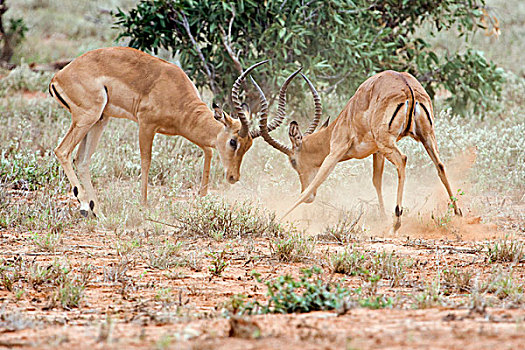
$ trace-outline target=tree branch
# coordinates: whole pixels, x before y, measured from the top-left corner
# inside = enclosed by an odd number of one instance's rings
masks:
[[[4,0],[0,0],[0,42],[2,41],[4,42],[2,47],[0,50],[0,60],[3,65],[7,64],[11,58],[13,54],[13,50],[11,46],[10,37],[5,31],[3,24],[3,16],[8,9],[8,7]]]
[[[210,88],[214,94],[218,93],[215,83],[215,76],[213,66],[210,70],[210,66],[207,62],[206,59],[193,35],[192,35],[189,23],[185,14],[181,11],[182,20],[182,24],[186,31],[190,39],[200,58],[203,63],[204,68],[210,80]]]
[[[238,52],[236,55],[234,52],[232,48],[231,37],[231,35],[233,23],[235,16],[235,11],[232,10],[232,16],[230,20],[228,31],[227,35],[225,31],[221,24],[219,24],[219,27],[221,31],[223,44],[230,57],[233,61],[235,68],[238,72],[240,74],[244,73],[243,72],[242,66],[240,62],[238,56]]]

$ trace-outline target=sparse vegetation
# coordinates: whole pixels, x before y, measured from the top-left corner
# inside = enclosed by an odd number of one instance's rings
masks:
[[[272,242],[270,247],[272,252],[272,256],[282,262],[295,262],[304,260],[310,257],[311,254],[314,250],[316,243],[316,239],[312,237],[308,236],[301,232],[294,232],[292,231],[281,238],[277,238]]]
[[[144,246],[142,255],[146,260],[150,268],[166,269],[171,267],[175,265],[179,260],[179,253],[182,247],[182,242],[171,243],[168,239],[164,240],[157,240],[153,241],[151,245]]]
[[[338,221],[335,225],[329,225],[324,229],[323,236],[330,240],[333,240],[341,245],[345,245],[350,243],[361,239],[365,229],[359,223],[364,213],[361,207],[361,211],[358,214],[353,212],[348,211],[344,211],[341,215]]]
[[[512,262],[517,263],[521,262],[525,260],[525,247],[524,243],[516,239],[506,235],[503,239],[499,239],[492,243],[487,244],[487,250],[486,252],[488,263],[503,262]]]
[[[472,274],[468,271],[462,271],[455,268],[443,270],[442,279],[442,285],[444,289],[445,287],[448,294],[454,291],[461,292],[467,292],[471,291],[472,285]]]
[[[413,295],[413,301],[412,308],[422,309],[434,307],[443,305],[445,302],[444,295],[439,281],[433,281],[425,286],[422,291]]]
[[[179,233],[184,235],[209,237],[219,241],[225,239],[248,237],[267,236],[275,236],[281,233],[283,230],[282,226],[276,222],[275,215],[266,212],[249,202],[230,204],[220,198],[210,196],[202,198],[199,198],[190,203],[184,202],[177,203],[171,208],[171,212],[175,219],[179,224]]]
[[[229,264],[228,253],[225,249],[220,251],[212,252],[208,253],[209,258],[211,259],[211,263],[208,269],[212,276],[221,276],[224,270],[227,268]]]
[[[393,287],[399,286],[404,279],[411,262],[405,259],[397,257],[393,252],[372,253],[367,251],[358,250],[353,247],[348,248],[341,252],[329,255],[329,263],[333,272],[356,276],[363,276],[367,278],[372,278],[385,279],[390,281],[390,286]]]

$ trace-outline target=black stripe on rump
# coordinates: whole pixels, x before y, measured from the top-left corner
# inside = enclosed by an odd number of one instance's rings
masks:
[[[399,103],[396,108],[389,123],[389,130],[390,128],[392,123],[395,117],[399,110],[404,104],[405,103]]]
[[[430,123],[431,127],[433,125],[429,112],[425,106],[425,104],[424,106],[421,102],[421,105],[423,108],[426,114],[427,118]]]
[[[53,86],[52,84],[52,88],[55,95],[60,101],[60,102],[65,105],[68,110],[70,110],[70,108],[66,101],[61,97],[55,88],[54,84]]]
[[[415,102],[414,94],[412,89],[406,80],[405,81],[405,82],[409,89],[411,94],[412,100],[412,104],[409,113],[409,117],[407,125],[405,130],[402,134],[406,134],[409,130],[411,126],[412,118],[414,110]],[[403,78],[404,80],[404,77]]]
[[[49,84],[48,89],[50,96],[54,97],[53,96],[53,95],[51,91],[51,84]]]

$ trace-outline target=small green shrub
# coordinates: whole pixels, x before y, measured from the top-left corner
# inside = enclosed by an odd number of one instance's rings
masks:
[[[516,239],[512,239],[508,236],[505,236],[503,239],[499,239],[492,243],[487,244],[487,250],[486,252],[488,263],[503,262],[513,262],[517,263],[525,260],[525,253],[524,244]]]
[[[334,273],[341,273],[354,276],[362,276],[368,278],[372,278],[376,276],[380,279],[385,279],[390,281],[390,287],[399,286],[406,275],[408,268],[412,265],[411,261],[396,256],[395,252],[389,252],[371,253],[367,251],[354,250],[354,247],[345,249],[345,251],[329,255],[328,260],[330,267]]]
[[[513,268],[506,270],[496,266],[490,273],[487,280],[480,286],[480,292],[485,293],[490,293],[502,302],[509,302],[515,305],[523,305],[525,302],[525,288],[522,282],[520,283],[519,279],[514,278],[514,272]]]
[[[226,250],[222,250],[222,251],[211,252],[207,254],[212,260],[212,262],[208,269],[212,276],[220,276],[229,265],[229,260],[227,254],[228,254]]]
[[[249,202],[230,204],[217,197],[209,196],[203,198],[199,198],[192,202],[179,202],[172,208],[171,213],[179,224],[179,233],[193,236],[202,236],[220,240],[227,238],[236,238],[250,236],[261,236],[266,235],[275,236],[283,231],[283,227],[277,223],[274,214],[269,214]]]
[[[275,239],[271,244],[270,249],[271,247],[272,256],[282,262],[294,262],[301,261],[309,257],[313,252],[317,243],[315,238],[303,232],[299,232],[291,232],[285,235],[281,238]]]
[[[321,278],[322,270],[316,267],[309,269],[303,269],[299,281],[288,275],[278,277],[276,280],[265,282],[268,289],[267,294],[269,298],[266,305],[262,305],[257,302],[251,303],[245,303],[242,296],[238,296],[233,299],[232,306],[234,310],[242,310],[249,313],[302,313],[323,310],[331,310],[336,309],[341,306],[349,291],[337,284],[333,284],[326,282]]]
[[[349,243],[360,239],[364,232],[363,227],[358,224],[363,215],[363,211],[361,211],[357,214],[351,213],[353,212],[344,211],[338,221],[335,225],[325,227],[323,234],[323,237],[333,240],[342,245],[345,245]]]
[[[162,269],[166,269],[171,267],[177,264],[180,260],[179,253],[182,247],[182,242],[171,243],[167,238],[164,242],[157,240],[152,243],[152,246],[148,246],[143,248],[144,252],[142,254],[143,258],[145,258],[147,262],[149,267],[153,268]]]
[[[369,274],[369,265],[370,261],[364,252],[360,252],[352,249],[345,249],[347,250],[333,254],[329,255],[329,261],[331,268],[334,273],[340,273],[353,276],[365,274]]]
[[[421,309],[430,308],[443,305],[445,301],[444,300],[444,295],[440,284],[438,280],[438,282],[433,282],[426,285],[423,291],[419,293],[412,296],[413,302],[412,307],[416,309]]]
[[[450,269],[443,270],[442,279],[442,284],[445,289],[446,287],[446,292],[449,293],[453,291],[463,292],[467,292],[471,291],[472,283],[472,274],[469,272],[460,271],[455,268]]]

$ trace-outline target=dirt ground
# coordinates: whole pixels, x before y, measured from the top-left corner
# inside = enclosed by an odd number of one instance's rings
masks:
[[[33,287],[23,278],[17,282],[22,294],[0,288],[0,348],[50,348],[99,349],[114,348],[249,349],[459,349],[525,349],[525,310],[522,306],[488,303],[478,308],[471,305],[465,291],[452,291],[442,305],[416,309],[407,302],[413,293],[424,290],[424,282],[433,280],[447,267],[453,266],[460,271],[468,271],[482,279],[494,268],[487,260],[484,251],[489,241],[505,235],[513,217],[500,217],[498,223],[483,223],[480,217],[470,214],[464,218],[453,219],[445,228],[438,229],[423,225],[415,219],[406,218],[400,232],[396,235],[375,228],[370,236],[352,244],[371,252],[394,251],[397,256],[410,259],[412,263],[402,283],[394,288],[383,282],[379,286],[379,292],[400,301],[392,307],[374,310],[350,305],[347,309],[300,314],[247,316],[234,318],[225,317],[224,306],[233,295],[242,294],[251,300],[267,300],[264,282],[285,274],[298,276],[301,268],[317,265],[322,267],[328,279],[339,282],[347,288],[357,288],[364,283],[360,277],[331,273],[325,258],[328,253],[343,250],[343,246],[320,236],[314,253],[299,263],[280,262],[272,256],[269,237],[222,241],[178,237],[169,227],[159,234],[166,239],[185,242],[183,255],[196,257],[196,263],[164,270],[151,268],[143,257],[135,256],[118,278],[107,278],[111,270],[126,258],[114,245],[126,235],[148,239],[153,233],[148,231],[123,233],[105,231],[84,226],[80,229],[67,229],[55,251],[41,251],[35,248],[34,232],[0,231],[0,252],[2,260],[20,266],[49,266],[58,261],[67,261],[71,270],[77,272],[90,265],[92,271],[79,307],[65,308],[50,302],[50,291],[44,287]],[[221,276],[211,276],[208,268],[212,263],[212,257],[204,252],[226,248],[228,252],[228,265]],[[502,269],[512,269],[514,281],[523,287],[525,272],[522,263],[499,263]],[[27,198],[14,190],[10,192],[11,200],[23,201]],[[69,197],[63,197],[62,204],[74,208],[76,203]],[[251,274],[256,270],[263,280],[259,283]],[[523,231],[515,239],[523,243]]]

